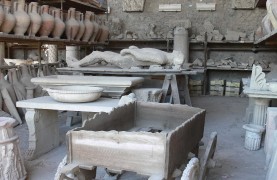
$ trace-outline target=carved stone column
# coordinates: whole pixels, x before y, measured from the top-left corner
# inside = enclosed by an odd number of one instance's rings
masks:
[[[19,145],[19,140],[18,136],[14,133],[13,129],[13,125],[16,121],[15,119],[6,117],[0,117],[0,147],[1,151],[0,160],[0,179],[7,180],[16,179],[21,180],[26,179],[26,173],[22,157],[20,152]]]
[[[182,27],[176,27],[175,31],[174,32],[174,50],[179,51],[181,51],[184,55],[185,61],[183,62],[188,63],[189,59],[189,39],[188,30]]]
[[[269,105],[270,99],[258,98],[254,98],[255,103],[254,105],[253,120],[253,124],[258,125],[265,126],[266,123],[267,109]]]

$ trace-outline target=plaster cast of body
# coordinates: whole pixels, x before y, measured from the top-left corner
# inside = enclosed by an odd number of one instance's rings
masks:
[[[131,46],[127,49],[123,49],[120,53],[116,53],[109,51],[102,52],[98,51],[94,51],[90,54],[84,58],[79,61],[72,57],[67,57],[66,61],[69,67],[82,67],[92,65],[104,61],[110,64],[117,66],[121,68],[129,68],[139,66],[149,66],[154,64],[163,65],[169,65],[175,68],[179,68],[183,65],[184,59],[184,54],[179,51],[173,51],[172,53],[168,53],[157,49],[151,48],[138,48],[134,46]]]

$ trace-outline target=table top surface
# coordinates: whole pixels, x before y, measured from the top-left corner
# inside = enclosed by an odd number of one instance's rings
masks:
[[[113,108],[118,106],[119,99],[105,98],[101,98],[93,102],[81,103],[65,103],[56,101],[49,96],[42,96],[44,97],[39,97],[37,98],[20,101],[19,100],[16,104],[17,107],[34,109],[55,110],[75,111],[88,112],[108,112],[112,111]]]
[[[66,67],[64,68],[58,68],[56,69],[60,72],[77,72],[84,73],[101,74],[105,74],[124,75],[164,75],[168,74],[185,75],[195,75],[199,73],[203,73],[203,70],[201,69],[196,70],[186,69],[123,69],[104,67],[82,67],[76,68]]]

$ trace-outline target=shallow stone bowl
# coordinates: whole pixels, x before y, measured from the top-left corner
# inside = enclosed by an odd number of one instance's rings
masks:
[[[277,82],[271,82],[269,83],[268,84],[269,90],[272,92],[276,93],[277,91]]]
[[[102,91],[103,93],[103,88],[98,87],[78,86],[61,86],[59,87],[48,88],[46,89],[51,98],[52,97],[55,100],[61,102],[75,103],[78,102],[78,103],[83,102],[88,102],[95,101],[100,98]]]

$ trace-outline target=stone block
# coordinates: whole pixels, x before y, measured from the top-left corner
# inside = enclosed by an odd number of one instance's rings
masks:
[[[181,4],[159,4],[159,11],[166,12],[180,12],[181,10]]]
[[[255,1],[257,0],[232,0],[232,8],[235,9],[254,9],[255,7]]]
[[[215,11],[216,9],[216,3],[196,3],[196,9],[199,11]]]
[[[210,85],[214,86],[215,85],[221,85],[221,86],[225,85],[225,80],[211,80],[210,83]]]
[[[232,80],[230,81],[226,81],[226,87],[233,87],[240,88],[241,82],[238,80]]]
[[[240,37],[240,33],[239,32],[227,30],[227,33],[225,37],[227,41],[239,41]]]
[[[142,12],[144,8],[145,0],[123,0],[123,11],[128,12]]]

